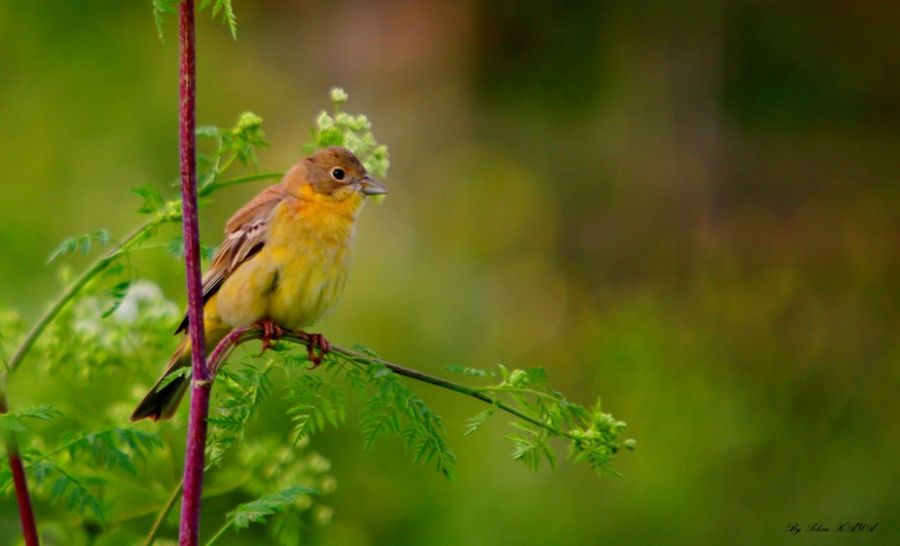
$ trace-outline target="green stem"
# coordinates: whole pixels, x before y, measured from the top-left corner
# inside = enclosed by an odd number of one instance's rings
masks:
[[[396,374],[452,391],[480,400],[516,417],[560,436],[571,437],[568,432],[559,430],[539,419],[529,415],[498,399],[485,394],[478,388],[469,387],[438,377],[383,360],[379,358],[374,358],[338,347],[333,347],[331,352],[338,354],[350,361],[365,365],[379,364],[384,366]]]
[[[167,517],[177,502],[181,495],[183,488],[183,481],[181,481],[173,491],[163,508],[158,515],[145,540],[142,546],[151,546],[154,542],[156,537]]]
[[[275,172],[259,173],[232,178],[221,182],[215,182],[209,185],[202,193],[204,196],[216,190],[227,187],[255,181],[280,178],[286,173],[282,172]]]
[[[573,435],[567,431],[557,429],[541,419],[529,415],[499,399],[484,394],[480,389],[467,386],[400,365],[375,357],[332,345],[331,353],[339,355],[346,361],[366,366],[381,365],[402,376],[462,394],[486,403],[516,417],[559,436],[575,439]],[[255,326],[247,328],[233,330],[221,343],[230,343],[231,347],[217,348],[216,353],[220,353],[221,358],[211,359],[209,365],[213,374],[234,347],[249,340],[263,338],[263,329]],[[309,346],[311,342],[309,335],[304,332],[285,330],[281,339]]]
[[[218,531],[206,542],[206,546],[211,546],[222,536],[230,529],[233,524],[233,520],[229,519],[218,529]]]
[[[545,393],[532,389],[513,387],[504,384],[499,386],[487,386],[475,388],[481,392],[502,392],[526,394],[532,395],[538,398],[543,398],[552,401],[557,402],[560,400],[551,394]]]
[[[178,483],[163,508],[158,514],[142,546],[151,546],[154,542],[165,520],[173,508],[181,494],[183,489],[183,480]],[[203,498],[206,499],[231,492],[245,485],[248,480],[244,479],[236,483],[230,484],[224,487],[213,488],[209,491],[204,491]],[[123,519],[118,522],[119,524],[148,515],[147,513],[141,513]],[[209,469],[208,466],[205,471]]]

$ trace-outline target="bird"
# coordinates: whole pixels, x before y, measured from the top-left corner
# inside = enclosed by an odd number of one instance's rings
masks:
[[[318,150],[292,167],[278,183],[263,190],[233,215],[226,224],[224,241],[214,255],[202,280],[205,343],[208,352],[233,329],[257,325],[263,328],[263,352],[284,329],[301,330],[313,326],[332,309],[344,289],[350,268],[356,220],[366,198],[387,193],[386,188],[368,174],[362,162],[348,149],[335,146]],[[182,334],[182,340],[168,362],[162,375],[131,414],[131,421],[169,419],[175,414],[190,382],[189,375],[183,369],[191,367],[191,346],[188,331],[188,319],[186,314],[175,334]],[[322,334],[310,334],[309,355],[314,367],[331,347]]]

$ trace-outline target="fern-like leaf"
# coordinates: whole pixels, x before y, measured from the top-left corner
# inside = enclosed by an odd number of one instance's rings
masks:
[[[0,431],[15,432],[24,432],[28,429],[23,419],[33,419],[37,420],[48,421],[58,417],[63,414],[51,406],[47,405],[40,405],[27,408],[15,410],[4,414],[0,414]]]
[[[284,511],[301,496],[316,495],[316,490],[301,486],[293,486],[278,492],[263,496],[253,501],[241,504],[228,514],[227,518],[236,529],[246,528],[252,523],[263,523],[265,518]]]

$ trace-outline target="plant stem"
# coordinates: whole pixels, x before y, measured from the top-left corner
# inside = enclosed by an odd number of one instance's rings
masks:
[[[13,442],[7,442],[8,463],[12,473],[24,540],[27,546],[39,546],[39,540],[25,472],[23,464],[17,445]]]
[[[182,492],[184,484],[182,480],[171,493],[169,498],[161,511],[158,513],[153,525],[147,535],[142,546],[152,546],[166,518],[174,506]],[[243,479],[235,483],[227,485],[229,486],[208,489],[204,492],[203,497],[205,499],[229,493],[245,485],[248,480]],[[125,518],[116,523],[120,523],[148,515],[154,512],[142,513]],[[204,470],[209,470],[209,466]]]
[[[12,475],[23,536],[26,546],[39,546],[39,539],[32,505],[27,483],[27,479],[23,463],[14,434],[11,432],[6,435],[5,442],[9,467]],[[0,388],[0,413],[8,413],[8,406],[5,394],[5,388]]]
[[[222,536],[230,529],[233,524],[233,520],[229,519],[218,529],[218,531],[206,542],[205,546],[211,546]]]
[[[254,181],[261,180],[281,178],[285,173],[281,171],[279,172],[272,172],[258,173],[237,177],[219,182],[214,182],[204,189],[203,194],[205,195],[215,190],[222,188]]]
[[[152,546],[155,540],[157,535],[165,521],[166,518],[173,508],[183,490],[184,483],[182,480],[177,487],[173,491],[163,508],[158,515],[145,540],[142,546]]]
[[[336,346],[332,346],[330,353],[338,355],[346,361],[365,366],[378,365],[384,366],[396,374],[402,376],[449,390],[477,399],[536,426],[549,431],[556,435],[574,439],[568,431],[557,429],[548,423],[521,411],[499,399],[487,395],[478,388],[470,387],[416,370],[375,357]],[[236,346],[250,340],[263,338],[263,329],[257,326],[234,329],[217,344],[209,359],[209,368],[213,376],[221,364]],[[308,333],[284,329],[280,339],[308,346],[312,342]]]
[[[464,385],[409,368],[378,358],[374,358],[354,351],[350,351],[339,347],[332,347],[331,351],[342,356],[347,360],[364,365],[379,364],[402,376],[462,394],[479,400],[541,428],[548,430],[558,435],[569,437],[569,433],[555,428],[547,423],[525,413],[496,398],[486,395],[477,388],[468,387]],[[309,342],[300,342],[306,344]]]
[[[196,142],[195,134],[196,102],[195,82],[196,74],[194,8],[194,0],[182,0],[179,4],[179,47],[180,53],[179,76],[179,140],[182,202],[182,219],[188,306],[189,333],[192,357],[192,390],[184,469],[184,486],[179,538],[181,546],[196,546],[198,542],[207,422],[210,391],[209,372],[205,360],[205,350],[202,289],[200,266],[199,231],[197,207]]]

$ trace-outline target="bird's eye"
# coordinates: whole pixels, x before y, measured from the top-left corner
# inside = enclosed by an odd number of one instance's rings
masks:
[[[344,179],[345,177],[345,171],[342,169],[337,167],[332,170],[331,174],[334,179],[339,181]]]

